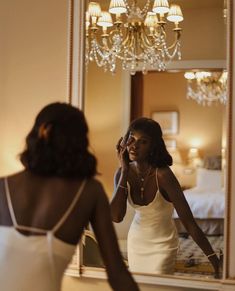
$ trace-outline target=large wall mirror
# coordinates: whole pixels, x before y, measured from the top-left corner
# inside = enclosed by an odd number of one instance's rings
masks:
[[[119,137],[123,135],[131,118],[143,115],[153,117],[160,113],[172,113],[178,116],[178,131],[170,135],[166,134],[165,139],[175,160],[175,166],[174,170],[185,191],[190,190],[197,186],[198,167],[219,173],[221,182],[219,186],[220,192],[219,196],[230,197],[222,199],[226,206],[232,197],[228,191],[231,186],[231,166],[229,162],[231,158],[231,138],[231,134],[232,120],[230,95],[227,93],[227,103],[208,106],[199,105],[195,100],[187,100],[187,80],[183,77],[186,71],[194,71],[221,72],[231,67],[226,46],[228,42],[228,26],[227,9],[227,4],[231,8],[233,4],[229,1],[190,1],[174,1],[181,5],[185,19],[182,25],[183,30],[182,37],[182,61],[172,62],[165,72],[150,72],[146,75],[137,75],[131,76],[118,67],[115,74],[105,73],[94,62],[90,62],[88,67],[84,67],[83,74],[79,80],[83,79],[84,93],[83,107],[89,123],[90,129],[91,148],[98,158],[100,177],[110,198],[113,191],[113,175],[118,163],[115,152],[115,144]],[[223,282],[212,278],[211,274],[201,274],[191,271],[183,273],[179,271],[173,276],[154,276],[150,274],[133,274],[139,282],[162,285],[189,287],[210,290],[218,290]],[[218,233],[210,233],[220,238],[220,247],[224,249],[225,259],[224,278],[229,278],[228,265],[232,271],[228,255],[230,247],[228,230],[231,225],[227,215],[229,210],[224,206],[224,216],[219,219]],[[88,263],[83,260],[81,268],[83,277],[104,278],[105,274],[103,269]],[[140,81],[142,85],[137,97],[141,104],[134,108],[134,85]],[[85,24],[85,13],[87,2],[85,1],[78,7],[85,12],[79,22]],[[125,254],[125,237],[119,237],[121,247]],[[117,232],[125,233],[127,227],[118,225]],[[103,9],[108,7],[109,1],[99,1]],[[208,229],[210,223],[206,216],[204,226]],[[190,267],[190,260],[187,261],[189,269],[197,262],[197,256]],[[230,34],[230,52],[232,51],[231,36]],[[80,33],[84,36],[84,26]],[[170,102],[167,95],[171,96]],[[189,239],[182,236],[184,240]],[[191,124],[193,129],[189,129]]]

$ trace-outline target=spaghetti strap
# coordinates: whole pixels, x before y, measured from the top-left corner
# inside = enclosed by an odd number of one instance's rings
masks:
[[[6,176],[4,179],[4,182],[5,190],[6,194],[7,202],[10,214],[14,228],[19,230],[32,232],[46,234],[47,232],[48,231],[43,229],[32,227],[26,226],[18,224],[15,216],[14,209],[13,207],[11,198],[10,193],[8,181]]]
[[[63,224],[66,220],[72,211],[78,200],[85,186],[86,182],[86,180],[84,180],[80,186],[80,187],[77,193],[73,199],[70,205],[66,211],[61,218],[53,228],[51,231],[51,233],[55,233]]]
[[[17,222],[14,211],[10,195],[9,187],[7,177],[4,178],[4,183],[7,201],[8,206],[10,214],[14,228],[25,231],[29,231],[34,232],[46,234],[47,232],[54,233],[57,231],[67,218],[69,216],[77,202],[83,190],[86,183],[86,180],[83,181],[77,193],[73,199],[70,205],[61,218],[56,224],[53,228],[52,230],[47,230],[28,226],[20,225]]]
[[[14,227],[17,227],[18,226],[15,215],[11,199],[10,194],[8,182],[7,177],[5,177],[4,180],[5,191],[6,193],[7,202],[10,214],[12,221]]]

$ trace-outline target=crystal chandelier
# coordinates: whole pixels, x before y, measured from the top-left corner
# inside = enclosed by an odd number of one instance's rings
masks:
[[[211,72],[199,71],[197,72],[187,72],[183,75],[187,80],[187,99],[191,99],[195,100],[198,104],[211,106],[209,105],[215,104],[219,102],[222,104],[226,104],[227,98],[227,71],[219,72]]]
[[[155,0],[150,8],[150,0],[144,1],[145,5],[142,9],[137,5],[137,1],[117,0],[111,0],[109,6],[109,12],[101,10],[100,4],[96,2],[89,2],[86,14],[86,65],[91,61],[95,61],[98,66],[115,73],[117,61],[120,60],[123,70],[129,70],[133,75],[137,70],[141,69],[144,74],[149,68],[161,71],[166,69],[166,65],[176,56],[181,60],[180,43],[180,38],[182,29],[179,26],[179,22],[183,21],[183,17],[180,6],[172,4],[169,8],[168,0]],[[174,39],[170,45],[167,44],[166,19],[170,22],[174,23],[173,33]]]

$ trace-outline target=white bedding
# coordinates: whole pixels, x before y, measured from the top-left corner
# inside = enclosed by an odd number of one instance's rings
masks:
[[[223,189],[213,189],[215,188],[210,189],[209,187],[205,188],[194,187],[186,190],[184,192],[187,202],[188,202],[194,217],[197,218],[203,219],[210,218],[224,218],[225,200],[225,194]],[[178,218],[178,216],[175,210],[174,210],[173,218]]]

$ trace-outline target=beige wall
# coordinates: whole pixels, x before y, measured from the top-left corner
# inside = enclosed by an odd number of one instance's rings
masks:
[[[225,106],[219,104],[211,106],[205,106],[199,105],[193,100],[186,99],[187,91],[187,82],[184,76],[184,72],[153,72],[144,76],[144,92],[143,115],[146,116],[151,117],[153,112],[158,111],[174,111],[178,112],[178,133],[173,135],[168,135],[164,137],[166,142],[168,140],[175,140],[177,148],[171,152],[175,164],[173,169],[183,187],[195,186],[196,171],[194,170],[185,174],[185,168],[189,167],[188,163],[189,163],[187,156],[190,148],[198,148],[201,161],[205,156],[216,155],[221,155],[222,139],[223,112]]]
[[[113,189],[113,176],[118,164],[115,151],[115,146],[118,140],[123,133],[122,131],[123,99],[122,92],[123,94],[123,84],[124,80],[120,69],[118,70],[115,76],[114,76],[108,72],[104,73],[102,69],[98,68],[94,63],[90,63],[88,71],[86,75],[85,112],[88,122],[90,130],[90,136],[91,150],[94,152],[98,159],[98,170],[100,174],[98,177],[104,184],[106,190],[109,196],[111,196]]]
[[[183,10],[184,16],[184,20],[181,25],[183,29],[182,34],[182,60],[208,60],[225,59],[226,53],[226,27],[224,19],[222,10],[223,4],[223,0],[220,0],[221,7],[211,8],[212,7],[205,8],[185,9]],[[207,1],[199,0],[199,3],[205,2]]]
[[[194,100],[190,100],[186,98],[187,94],[187,82],[184,76],[184,72],[172,73],[148,73],[144,78],[144,116],[150,116],[155,111],[178,111],[178,134],[166,136],[166,138],[177,140],[177,146],[180,150],[187,151],[192,147],[197,147],[199,150],[202,156],[209,155],[221,154],[222,130],[223,110],[224,106],[220,104],[209,106],[198,105]]]
[[[7,1],[0,1],[0,33],[1,37],[0,56],[0,106],[1,110],[0,119],[0,130],[1,134],[0,153],[0,175],[4,175],[20,169],[21,165],[17,158],[18,153],[22,151],[24,144],[24,139],[32,125],[35,115],[45,104],[56,101],[66,101],[67,95],[67,18],[68,14],[67,10],[68,1],[60,0],[44,0],[38,1],[24,0],[20,1],[16,0],[11,0]]]

